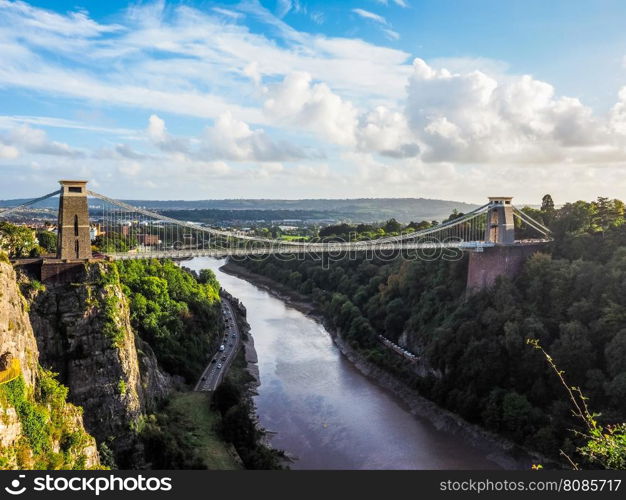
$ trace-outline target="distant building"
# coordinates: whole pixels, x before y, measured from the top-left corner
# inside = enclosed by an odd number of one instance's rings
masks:
[[[92,241],[96,239],[96,237],[97,237],[104,234],[102,230],[100,225],[98,224],[99,225],[94,225],[90,226],[90,237]]]
[[[136,237],[139,243],[145,246],[152,246],[157,245],[161,243],[161,241],[158,236],[159,235],[147,234],[137,234]]]

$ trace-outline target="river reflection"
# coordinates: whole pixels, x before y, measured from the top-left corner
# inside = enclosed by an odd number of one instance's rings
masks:
[[[414,417],[398,399],[363,376],[341,355],[322,325],[248,282],[220,271],[223,260],[207,258],[195,258],[183,264],[197,271],[208,267],[215,272],[222,286],[244,303],[258,355],[261,383],[255,401],[262,426],[275,433],[271,438],[272,445],[285,451],[296,460],[291,467],[295,469],[492,469],[499,468],[482,453],[433,427],[430,423]]]

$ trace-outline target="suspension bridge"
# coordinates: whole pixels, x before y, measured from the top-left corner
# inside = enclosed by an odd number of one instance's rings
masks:
[[[387,253],[408,250],[456,249],[480,252],[495,246],[524,246],[541,244],[550,241],[550,230],[513,205],[510,197],[490,197],[488,203],[458,217],[424,229],[376,239],[353,241],[289,241],[252,235],[236,230],[226,230],[177,219],[114,199],[87,189],[87,181],[60,181],[61,189],[10,208],[0,211],[0,218],[30,211],[49,198],[59,197],[57,221],[58,245],[56,258],[66,262],[92,258],[92,240],[96,237],[102,254],[109,259],[174,258],[182,259],[201,256],[215,257],[278,254],[341,254],[347,252]],[[515,239],[516,230],[524,229],[524,239]]]

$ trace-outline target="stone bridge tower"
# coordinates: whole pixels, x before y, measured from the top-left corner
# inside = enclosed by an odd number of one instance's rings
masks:
[[[511,245],[515,243],[515,235],[514,224],[513,207],[511,203],[512,197],[489,197],[490,207],[487,213],[487,219],[485,233],[485,242],[490,243],[494,243],[497,245]]]
[[[84,260],[92,258],[87,196],[86,181],[60,180],[61,190],[59,202],[58,221],[58,235],[57,258],[64,260]]]

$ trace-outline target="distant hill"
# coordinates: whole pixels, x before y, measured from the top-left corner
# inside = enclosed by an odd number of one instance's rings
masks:
[[[368,222],[386,220],[393,217],[402,222],[425,220],[440,220],[449,216],[454,209],[465,213],[477,207],[478,205],[452,201],[420,198],[360,198],[356,199],[313,199],[291,200],[257,199],[197,200],[122,200],[129,204],[159,211],[168,211],[170,216],[175,216],[172,211],[208,210],[211,214],[211,218],[229,220],[234,218],[252,220],[261,218],[268,219],[326,219],[345,220],[355,222]],[[0,207],[16,206],[26,201],[22,199],[0,201]],[[51,198],[36,206],[55,208],[58,202],[56,198]],[[97,205],[97,199],[90,204]],[[236,210],[244,213],[235,214]]]

